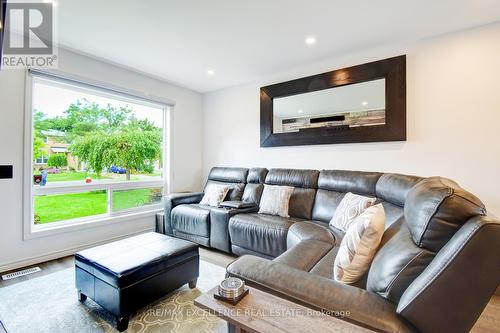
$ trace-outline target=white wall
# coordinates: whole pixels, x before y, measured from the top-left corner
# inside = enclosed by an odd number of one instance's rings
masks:
[[[204,95],[203,103],[204,121],[204,176],[212,166],[253,166],[327,169],[345,169],[396,172],[426,176],[439,175],[452,178],[481,198],[493,214],[500,217],[500,23],[427,40],[409,46],[392,47],[331,59],[283,73],[279,73],[259,82],[226,89]],[[259,87],[274,83],[366,62],[381,59],[407,53],[407,74],[408,140],[404,142],[305,146],[277,148],[260,148],[259,137]]]
[[[0,180],[0,271],[22,266],[26,264],[70,253],[82,246],[154,228],[154,217],[144,218],[92,229],[23,241],[22,218],[22,188],[24,96],[25,72],[20,70],[1,70],[0,75],[0,164],[14,164],[14,180]],[[198,93],[87,57],[60,49],[59,58],[59,70],[78,76],[153,95],[170,99],[176,102],[173,118],[174,127],[173,136],[173,191],[197,190],[201,187],[202,161],[202,98]]]

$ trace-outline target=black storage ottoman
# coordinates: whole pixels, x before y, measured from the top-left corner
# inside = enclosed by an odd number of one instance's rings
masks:
[[[189,288],[195,288],[197,279],[199,275],[199,256],[198,245],[191,242],[157,233],[151,232],[77,252],[75,256],[76,286],[78,293],[79,300],[83,302],[88,297],[116,316],[118,331],[127,330],[129,318],[132,313],[185,284],[189,283]]]

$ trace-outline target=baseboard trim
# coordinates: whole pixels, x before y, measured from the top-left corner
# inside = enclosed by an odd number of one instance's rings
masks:
[[[38,264],[44,262],[61,258],[67,256],[72,255],[79,251],[89,247],[100,245],[113,241],[136,235],[146,232],[155,231],[153,227],[149,227],[144,229],[125,234],[118,236],[108,238],[94,242],[87,243],[82,245],[52,252],[49,252],[44,254],[23,259],[7,263],[0,265],[0,273],[32,265]]]

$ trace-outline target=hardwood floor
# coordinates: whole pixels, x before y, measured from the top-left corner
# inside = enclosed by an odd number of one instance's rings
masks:
[[[62,258],[38,264],[25,267],[25,269],[38,266],[42,269],[42,271],[24,276],[9,280],[4,280],[0,279],[0,288],[15,284],[35,278],[53,273],[64,269],[69,268],[74,266],[74,256],[68,256]],[[12,271],[2,272],[1,275],[7,274],[11,272],[20,270],[22,269],[17,269]]]
[[[496,332],[500,333],[500,295],[497,293],[490,301],[477,322],[471,331],[473,333],[489,333]],[[0,288],[1,288],[49,274],[74,266],[74,256],[70,256],[35,265],[26,267],[27,268],[36,266],[40,267],[43,271],[32,274],[14,279],[5,281],[0,279]],[[221,252],[200,248],[200,255],[202,259],[224,268],[232,262],[236,258]],[[1,274],[3,275],[10,272],[5,272]],[[0,333],[2,333],[2,330],[0,326]]]
[[[496,294],[490,301],[473,328],[470,332],[477,333],[483,333],[500,332],[500,295]]]

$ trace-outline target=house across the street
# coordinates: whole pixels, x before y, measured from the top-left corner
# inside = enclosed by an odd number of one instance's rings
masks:
[[[65,154],[67,158],[68,164],[68,168],[78,169],[78,159],[69,152],[69,148],[70,144],[66,142],[66,133],[62,131],[54,130],[42,130],[41,133],[43,136],[44,145],[42,149],[43,154],[36,158],[34,164],[35,168],[45,167],[47,166],[50,155],[55,154]]]

